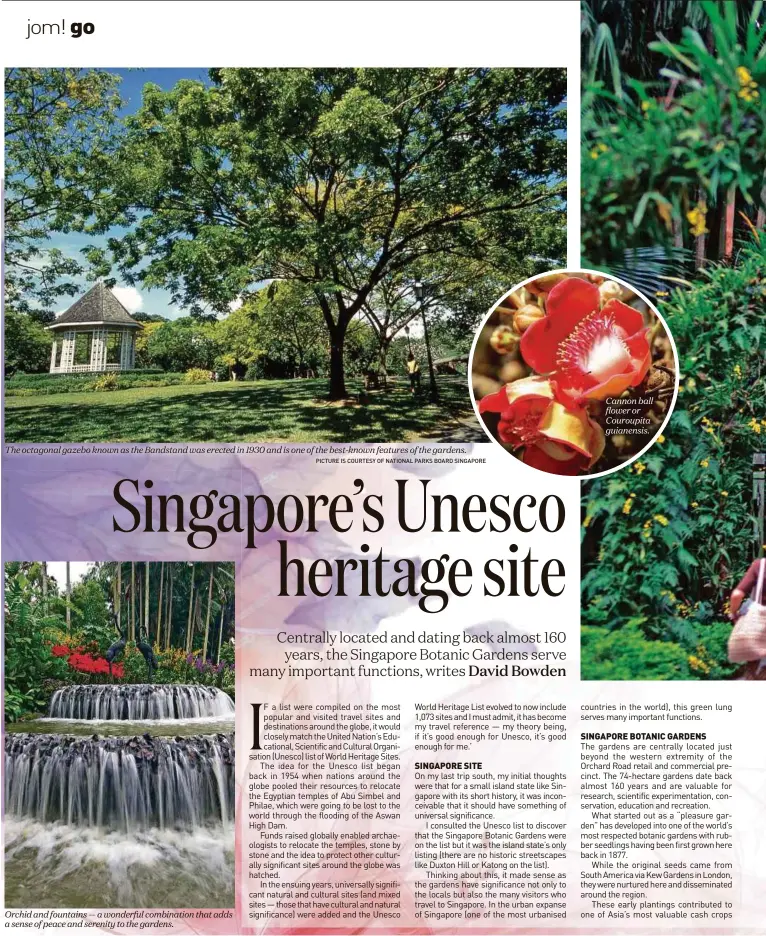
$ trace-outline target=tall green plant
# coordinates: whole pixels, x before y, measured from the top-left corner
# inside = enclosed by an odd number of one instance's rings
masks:
[[[652,449],[625,472],[589,483],[583,495],[583,623],[614,630],[640,615],[644,637],[680,643],[691,656],[725,667],[725,654],[719,633],[714,649],[697,650],[711,640],[711,625],[725,622],[728,595],[762,545],[753,543],[751,512],[751,455],[763,450],[766,439],[766,324],[762,315],[766,298],[766,238],[756,238],[742,250],[737,268],[716,267],[709,270],[688,290],[676,289],[662,308],[675,339],[679,355],[681,390],[670,424]],[[703,677],[709,662],[690,671],[691,677]]]
[[[5,692],[5,717],[7,721],[13,721],[24,715],[43,709],[47,700],[47,694],[44,684],[45,680],[65,675],[66,664],[52,657],[47,637],[49,628],[53,621],[44,616],[41,600],[41,594],[24,572],[12,566],[6,570],[5,583],[5,665],[4,670]]]
[[[737,198],[757,221],[766,169],[766,30],[760,1],[752,4],[744,21],[735,4],[700,3],[706,21],[697,28],[686,25],[676,43],[661,37],[648,45],[668,63],[652,82],[623,78],[620,91],[608,90],[602,81],[585,86],[583,101],[583,253],[593,265],[609,263],[627,247],[658,245],[691,247],[712,231],[713,207],[726,202],[725,229],[720,239],[720,254],[729,253]]]

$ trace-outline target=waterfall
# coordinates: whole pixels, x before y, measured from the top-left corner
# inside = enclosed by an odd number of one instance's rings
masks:
[[[234,744],[232,735],[199,736],[184,738],[150,737],[81,737],[58,735],[7,734],[5,740],[5,807],[7,814],[47,822],[62,821],[75,826],[102,827],[130,832],[149,827],[195,830],[211,823],[230,825],[234,812]]]
[[[50,699],[49,716],[54,718],[100,720],[144,720],[200,718],[234,714],[234,704],[226,693],[215,687],[194,685],[156,684],[122,685],[73,685],[57,690]]]

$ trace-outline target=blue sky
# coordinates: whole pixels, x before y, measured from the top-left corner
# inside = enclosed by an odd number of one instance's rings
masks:
[[[207,68],[177,69],[138,69],[131,69],[107,69],[121,77],[120,93],[125,102],[120,114],[127,115],[133,113],[140,107],[142,90],[145,84],[153,83],[164,89],[169,89],[182,78],[207,81]],[[183,309],[173,306],[169,292],[163,289],[137,289],[126,285],[113,270],[117,281],[115,292],[130,311],[140,311],[151,314],[159,314],[169,318],[176,318],[187,313]],[[67,255],[81,259],[80,250],[88,245],[105,246],[107,235],[91,236],[81,233],[54,234],[48,242],[50,247],[59,249]],[[77,297],[61,297],[55,309],[57,314],[66,310]],[[90,285],[83,276],[78,283],[83,293]],[[114,229],[114,235],[119,235],[119,229]]]

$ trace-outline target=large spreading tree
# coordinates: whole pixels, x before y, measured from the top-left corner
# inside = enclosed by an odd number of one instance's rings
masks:
[[[49,323],[54,317],[52,307],[58,298],[77,292],[76,279],[85,269],[79,258],[47,245],[52,233],[84,230],[96,207],[105,210],[103,200],[108,198],[114,148],[120,131],[118,113],[122,103],[117,92],[118,77],[102,70],[11,68],[5,73],[5,307]]]
[[[112,258],[129,282],[170,288],[177,302],[191,309],[225,312],[232,302],[266,279],[287,280],[308,288],[320,309],[329,335],[331,397],[344,397],[344,344],[349,325],[367,307],[373,292],[385,279],[402,279],[431,259],[453,254],[477,261],[507,247],[507,229],[549,227],[552,213],[563,228],[564,125],[565,72],[557,69],[216,69],[209,84],[185,79],[168,91],[147,84],[139,111],[126,120],[127,131],[114,165],[111,198],[97,209],[102,230],[120,224],[126,234],[108,240]]]

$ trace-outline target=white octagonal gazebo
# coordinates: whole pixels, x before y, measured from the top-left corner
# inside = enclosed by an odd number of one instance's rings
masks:
[[[59,374],[132,370],[135,366],[135,337],[142,324],[133,319],[111,290],[106,287],[102,281],[98,281],[94,286],[63,313],[48,327],[53,333],[50,372]]]

